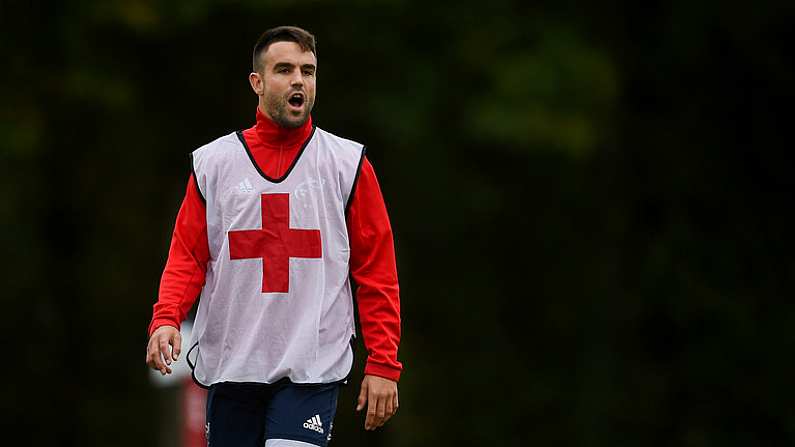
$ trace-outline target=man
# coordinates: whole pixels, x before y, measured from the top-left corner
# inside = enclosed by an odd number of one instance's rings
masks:
[[[398,286],[391,229],[377,179],[361,145],[314,127],[310,113],[315,101],[317,64],[314,35],[298,27],[279,27],[266,31],[255,44],[250,85],[258,97],[256,125],[244,131],[228,134],[192,152],[192,172],[175,228],[149,330],[146,364],[166,375],[183,350],[178,328],[200,293],[189,358],[195,356],[194,379],[209,390],[207,406],[208,443],[213,446],[325,446],[329,442],[340,384],[345,383],[352,364],[351,340],[355,332],[353,303],[355,299],[368,356],[356,411],[366,408],[365,429],[372,430],[383,425],[398,409],[397,383],[402,367],[397,358],[400,330]],[[351,277],[357,288],[352,294]]]

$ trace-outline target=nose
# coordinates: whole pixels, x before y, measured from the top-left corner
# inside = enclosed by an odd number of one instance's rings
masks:
[[[291,82],[291,86],[302,86],[303,84],[303,78],[302,74],[300,70],[294,70],[290,81]]]

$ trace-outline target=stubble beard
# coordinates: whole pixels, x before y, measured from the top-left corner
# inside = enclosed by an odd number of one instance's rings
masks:
[[[287,102],[284,98],[276,96],[270,96],[266,102],[267,110],[274,122],[280,126],[286,128],[298,128],[305,124],[308,119],[313,106],[314,98],[305,97],[305,100],[303,112],[297,116],[293,115],[288,109]]]

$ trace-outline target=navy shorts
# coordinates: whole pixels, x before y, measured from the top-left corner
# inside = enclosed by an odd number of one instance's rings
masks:
[[[331,432],[336,409],[340,383],[305,385],[282,382],[275,384],[241,383],[226,382],[212,385],[208,391],[206,413],[206,426],[208,447],[263,447],[268,439],[282,439],[298,441],[325,447],[331,438]]]

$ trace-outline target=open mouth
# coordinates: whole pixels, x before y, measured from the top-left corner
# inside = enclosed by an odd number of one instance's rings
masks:
[[[293,106],[294,107],[299,108],[304,104],[305,98],[304,100],[304,95],[301,93],[295,93],[290,96],[288,100],[289,104]]]

